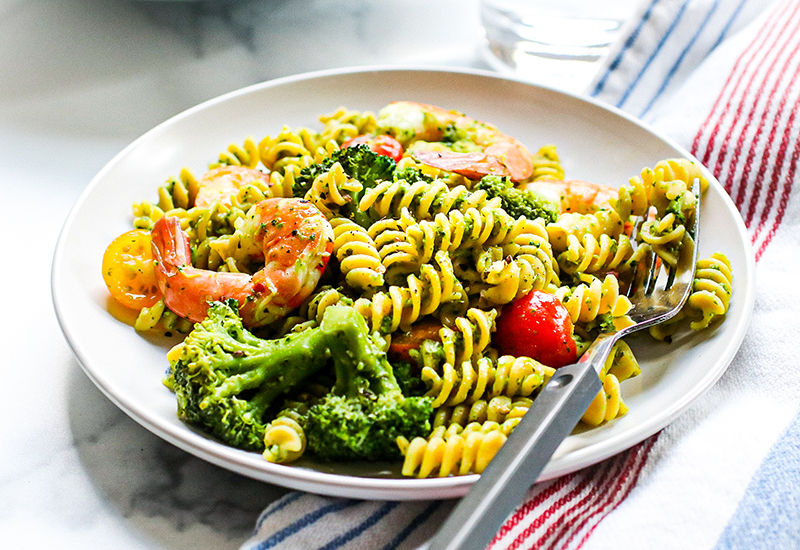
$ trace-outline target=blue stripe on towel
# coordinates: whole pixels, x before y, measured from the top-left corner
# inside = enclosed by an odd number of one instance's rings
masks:
[[[800,413],[797,414],[789,426],[774,445],[751,480],[745,494],[717,543],[715,550],[745,549],[750,550],[770,550],[796,548],[800,545]]]
[[[636,27],[628,36],[624,43],[622,48],[608,66],[604,74],[597,82],[594,88],[589,95],[594,96],[598,95],[604,88],[609,76],[616,70],[625,54],[632,46],[638,37],[642,29],[650,18],[653,9],[661,0],[653,0],[645,11]]]
[[[359,504],[359,500],[341,500],[320,508],[300,518],[293,523],[277,532],[254,547],[257,550],[267,550],[276,546],[286,539],[312,524],[328,514]]]
[[[669,84],[688,53],[694,45],[700,35],[707,25],[711,17],[719,6],[720,0],[715,0],[702,22],[699,26],[694,34],[680,54],[676,61],[667,73],[663,81],[658,89],[639,116],[644,116],[652,107],[655,102],[662,94]]]
[[[394,550],[414,532],[421,524],[441,506],[441,501],[434,501],[426,507],[423,511],[413,518],[411,522],[402,530],[398,533],[396,537],[385,546],[382,550]]]
[[[727,36],[727,34],[734,22],[748,0],[742,0],[732,14],[726,25],[723,28],[717,40],[709,51],[713,51]]]
[[[317,550],[334,550],[342,546],[361,535],[365,531],[376,524],[391,511],[397,507],[401,502],[387,502],[381,506],[378,510],[365,519],[362,523],[343,534],[337,537]]]
[[[653,61],[658,55],[668,38],[670,37],[680,21],[688,5],[691,0],[686,0],[681,6],[672,22],[645,63],[641,68],[639,72],[629,85],[617,103],[616,106],[621,108],[629,96]]]
[[[267,508],[258,519],[254,531],[254,536],[259,531],[265,520],[274,514],[283,509],[303,496],[303,493],[299,492],[294,492],[284,497],[272,506]]]

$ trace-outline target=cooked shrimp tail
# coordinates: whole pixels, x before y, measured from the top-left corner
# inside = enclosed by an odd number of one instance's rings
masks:
[[[499,131],[496,127],[469,117],[459,112],[417,102],[400,101],[389,104],[380,111],[378,121],[378,132],[387,133],[398,139],[421,163],[444,170],[451,171],[472,179],[477,179],[490,174],[510,177],[514,181],[524,181],[532,175],[534,169],[533,156],[520,141]],[[435,150],[427,150],[423,147],[415,146],[416,142],[437,143]],[[452,148],[457,142],[458,150]]]
[[[206,319],[209,302],[234,299],[239,303],[239,312],[245,325],[251,327],[262,326],[284,316],[299,305],[313,292],[326,266],[333,247],[333,231],[327,219],[308,201],[297,199],[268,199],[253,206],[239,232],[241,241],[251,261],[263,261],[265,266],[254,274],[210,271],[193,267],[188,235],[181,229],[179,218],[165,217],[158,220],[152,231],[153,254],[157,263],[156,276],[167,307],[177,314],[196,322]]]

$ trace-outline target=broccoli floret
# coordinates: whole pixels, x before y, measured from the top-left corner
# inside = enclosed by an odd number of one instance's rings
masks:
[[[484,176],[475,186],[473,190],[485,190],[490,198],[499,197],[503,208],[510,215],[515,218],[522,216],[531,219],[543,218],[547,224],[556,221],[559,211],[559,205],[547,198],[530,190],[515,188],[510,180],[504,177],[494,176]]]
[[[434,178],[425,174],[417,168],[412,166],[401,169],[396,169],[393,174],[393,181],[397,182],[402,180],[408,182],[413,182],[424,181],[428,183],[433,183]]]
[[[374,187],[380,181],[391,181],[396,165],[395,161],[391,158],[374,153],[367,145],[362,144],[335,151],[330,158],[326,159],[321,163],[315,164],[302,169],[299,175],[295,180],[292,191],[295,197],[304,197],[310,188],[315,178],[328,171],[334,163],[339,162],[348,176],[359,181],[363,187],[362,191],[351,194],[352,200],[349,204],[350,211],[345,214],[364,227],[368,227],[372,222],[365,213],[358,211],[357,204],[365,191]]]
[[[396,443],[398,435],[411,439],[429,434],[432,403],[430,397],[408,397],[404,396],[385,354],[370,337],[364,319],[358,315],[354,322],[358,328],[351,333],[358,341],[340,349],[332,348],[336,381],[331,393],[309,409],[305,424],[308,448],[319,457],[328,460],[385,460],[399,458],[401,454]]]
[[[168,384],[176,394],[179,418],[230,445],[248,450],[264,450],[264,432],[270,407],[313,375],[332,363],[337,379],[331,394],[309,409],[307,424],[308,447],[322,457],[331,459],[355,457],[377,459],[397,455],[396,436],[426,435],[430,428],[431,403],[429,398],[404,398],[384,353],[372,340],[363,317],[350,306],[337,305],[326,308],[320,326],[273,340],[262,340],[243,328],[235,301],[213,303],[209,308],[207,319],[197,325],[180,347],[169,354],[172,358]],[[393,449],[390,454],[375,444]]]
[[[393,362],[392,366],[396,380],[404,396],[422,396],[428,391],[428,387],[419,375],[419,369],[414,369],[411,364],[405,361]]]
[[[363,144],[349,147],[334,152],[330,159],[340,162],[345,172],[351,177],[357,180],[367,189],[374,187],[378,181],[391,180],[396,164],[392,158],[376,154],[366,145]]]
[[[263,340],[253,335],[243,327],[235,300],[226,303],[216,302],[209,307],[207,319],[195,326],[179,349],[179,355],[171,364],[170,385],[177,397],[179,418],[230,445],[250,450],[263,450],[264,414],[274,400],[325,366],[327,347],[331,333],[335,336],[339,331],[332,319],[320,327],[275,340]]]
[[[339,353],[357,355],[364,352],[347,346],[361,345],[358,334],[354,335],[353,317],[363,318],[350,307],[340,306],[327,309],[319,327],[273,340],[260,339],[243,328],[235,300],[227,303],[216,302],[209,307],[207,319],[197,325],[177,350],[170,353],[172,358],[168,384],[176,394],[179,418],[232,446],[250,450],[262,450],[265,424],[265,414],[274,401],[327,365],[331,348],[335,347]]]
[[[301,169],[299,174],[295,177],[292,189],[293,196],[297,198],[304,198],[310,189],[316,177],[328,171],[333,164],[331,157],[320,163],[314,164]]]

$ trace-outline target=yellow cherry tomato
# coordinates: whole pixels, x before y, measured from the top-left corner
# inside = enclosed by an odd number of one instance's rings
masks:
[[[104,254],[102,264],[103,278],[112,296],[121,304],[132,309],[140,309],[144,307],[151,307],[161,296],[157,283],[154,261],[152,255],[150,231],[135,229],[121,235],[111,242]]]

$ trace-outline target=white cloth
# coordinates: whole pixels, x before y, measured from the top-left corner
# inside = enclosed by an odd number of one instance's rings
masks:
[[[587,93],[640,117],[687,148],[714,172],[742,213],[754,245],[757,263],[757,298],[751,326],[740,351],[719,383],[666,429],[629,450],[592,467],[532,487],[520,508],[511,515],[489,548],[496,549],[565,549],[800,548],[800,372],[796,367],[797,331],[793,327],[795,305],[800,299],[794,279],[800,265],[800,200],[795,180],[800,162],[800,125],[796,119],[800,103],[800,0],[783,0],[776,3],[747,0],[654,0],[645,2]],[[373,549],[412,548],[434,533],[453,503],[364,503],[293,493],[266,509],[254,534],[242,549]]]

